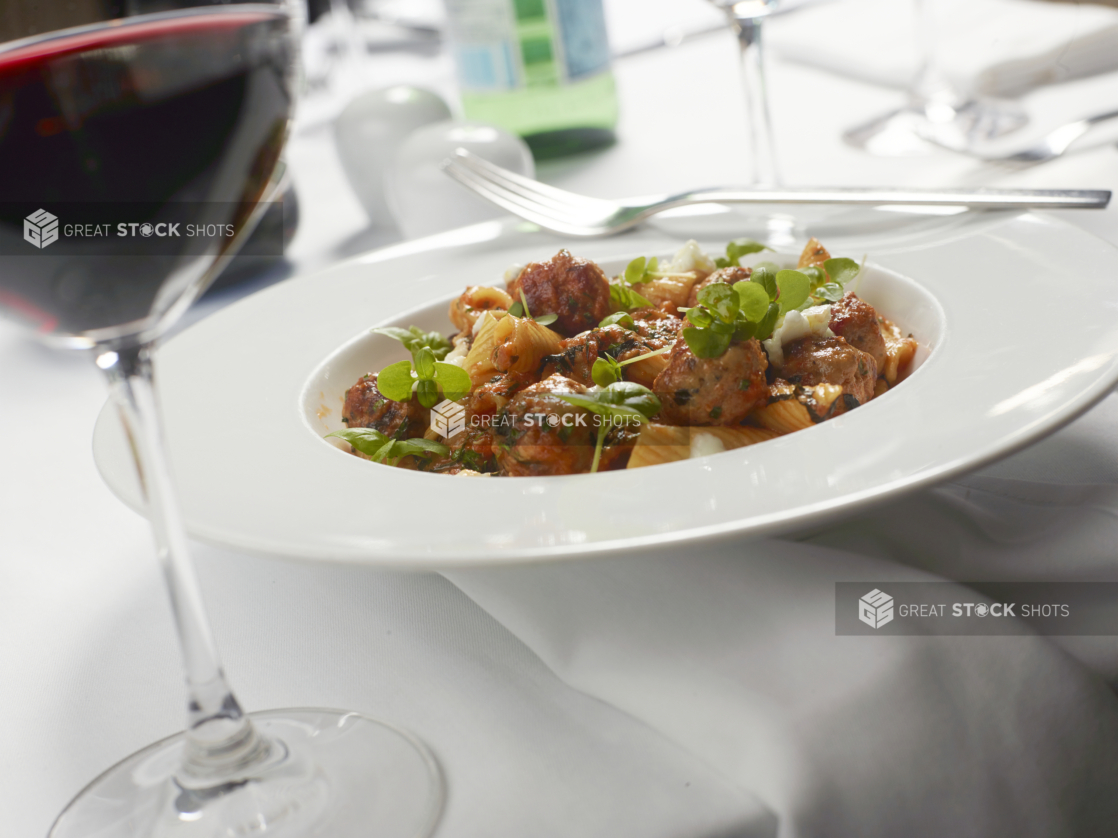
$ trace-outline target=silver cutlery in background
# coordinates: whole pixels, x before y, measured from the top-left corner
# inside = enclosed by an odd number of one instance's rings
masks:
[[[552,231],[579,237],[607,236],[628,229],[655,214],[672,208],[701,203],[904,205],[915,206],[961,206],[978,209],[1071,208],[1101,209],[1107,206],[1112,192],[1103,190],[913,189],[831,187],[775,187],[713,188],[667,196],[635,198],[616,202],[584,196],[543,184],[495,165],[461,148],[441,165],[448,175],[480,196],[516,215]]]
[[[987,152],[965,147],[958,147],[933,136],[921,137],[941,147],[988,162],[1005,163],[1034,164],[1054,159],[1063,155],[1079,139],[1094,129],[1098,125],[1118,119],[1118,109],[1072,121],[1051,131],[1034,144],[1013,151],[1003,152]]]

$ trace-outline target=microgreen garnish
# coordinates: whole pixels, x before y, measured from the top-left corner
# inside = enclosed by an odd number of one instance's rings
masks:
[[[356,450],[375,461],[395,465],[401,458],[409,455],[426,456],[433,454],[444,456],[449,453],[448,447],[440,443],[422,438],[399,440],[391,439],[381,432],[371,428],[354,428],[336,431],[326,435],[326,438],[336,437],[345,440]]]
[[[801,306],[808,297],[810,290],[810,280],[806,275],[797,270],[789,270],[779,271],[776,276],[776,283],[779,290],[779,294],[776,300],[780,307],[780,313],[784,314]]]
[[[698,295],[699,305],[687,310],[686,318],[692,325],[683,329],[682,334],[692,352],[699,358],[713,358],[721,356],[735,340],[742,341],[755,337],[763,341],[771,335],[779,316],[803,304],[808,297],[811,282],[802,272],[782,269],[774,277],[767,269],[753,272],[749,280],[740,281],[731,286],[725,283],[714,283],[703,288]]]
[[[421,405],[428,408],[433,407],[439,400],[440,388],[445,399],[456,401],[468,394],[471,388],[471,380],[465,370],[453,364],[437,362],[432,351],[426,347],[422,347],[413,354],[413,361],[402,361],[388,366],[381,370],[377,378],[377,389],[387,398],[400,402],[409,401],[414,390]]]
[[[591,375],[595,384],[606,388],[611,384],[623,380],[622,368],[630,364],[671,351],[671,346],[667,346],[620,362],[607,355],[600,355],[595,361],[591,370]]]
[[[627,265],[622,275],[625,282],[630,285],[646,283],[654,279],[658,268],[658,257],[646,258],[642,256],[634,259]]]
[[[661,408],[660,400],[651,390],[633,382],[619,381],[610,384],[599,391],[585,394],[557,394],[559,398],[575,406],[580,407],[600,416],[595,451],[590,472],[595,473],[598,467],[605,437],[611,425],[632,422],[640,424],[651,419]]]
[[[852,260],[847,258],[832,258],[824,262],[822,268],[813,269],[823,275],[824,280],[829,277],[830,281],[817,283],[813,278],[813,296],[829,302],[835,303],[840,301],[845,293],[844,286],[857,278],[861,271],[862,267]]]
[[[658,257],[647,258],[642,256],[631,261],[620,275],[609,286],[611,303],[616,309],[627,310],[653,306],[652,302],[634,290],[633,286],[648,283],[655,279],[673,277],[695,277],[693,272],[660,271]]]
[[[629,286],[623,283],[610,283],[609,288],[610,298],[612,306],[619,309],[628,310],[653,306],[652,302],[635,291]]]
[[[424,332],[414,325],[406,329],[395,327],[389,327],[373,328],[372,332],[385,335],[400,341],[413,356],[420,349],[425,347],[430,349],[436,360],[442,361],[452,349],[452,345],[450,341],[437,332]]]
[[[722,268],[734,266],[740,266],[740,257],[765,250],[772,250],[763,244],[749,238],[739,238],[728,243],[726,249],[726,257],[719,257],[715,259],[715,263],[718,268]]]
[[[625,312],[616,312],[604,318],[599,324],[599,328],[604,328],[611,325],[619,325],[630,331],[636,331],[635,323],[631,315]]]
[[[519,289],[520,300],[513,303],[508,312],[511,316],[534,320],[537,324],[545,326],[555,322],[558,318],[558,314],[548,313],[535,317],[531,315],[523,289]]]

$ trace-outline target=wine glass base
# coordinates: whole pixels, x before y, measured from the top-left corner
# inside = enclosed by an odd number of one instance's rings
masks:
[[[423,744],[397,728],[354,713],[316,709],[287,709],[248,714],[260,734],[272,742],[272,755],[266,762],[237,781],[206,788],[185,788],[174,776],[180,765],[184,739],[181,733],[156,743],[122,760],[93,781],[59,815],[48,838],[226,838],[233,836],[280,838],[421,838],[430,834],[439,820],[444,799],[444,786],[437,762]]]
[[[979,152],[985,145],[1020,129],[1028,123],[1028,117],[1020,107],[1008,102],[989,100],[969,100],[960,104],[930,102],[910,104],[847,130],[842,139],[849,145],[880,156],[921,156],[933,152],[937,146],[961,152]]]

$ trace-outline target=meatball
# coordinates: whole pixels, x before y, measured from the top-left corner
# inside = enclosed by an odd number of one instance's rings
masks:
[[[450,450],[447,455],[441,457],[437,456],[419,463],[420,470],[452,475],[467,470],[484,474],[497,472],[494,437],[492,427],[468,427],[465,433],[459,434],[445,441]]]
[[[612,325],[602,328],[596,328],[562,341],[560,345],[560,352],[544,358],[541,367],[540,375],[543,379],[556,373],[586,386],[593,386],[592,368],[599,355],[608,347],[628,340],[633,333],[618,325]]]
[[[377,389],[375,373],[363,377],[353,386],[346,391],[341,420],[350,428],[372,428],[391,438],[402,439],[422,436],[429,426],[431,412],[419,403],[415,395],[407,402],[399,402],[388,399]]]
[[[558,318],[551,328],[569,338],[595,326],[612,311],[608,279],[600,267],[592,261],[574,258],[567,250],[560,250],[553,258],[545,262],[529,264],[509,285],[508,292],[514,301],[519,300],[522,291],[533,317],[553,312]]]
[[[691,307],[698,305],[698,295],[700,291],[712,284],[721,282],[731,285],[737,282],[749,279],[752,273],[752,269],[747,267],[733,266],[719,269],[710,274],[692,287],[686,304]]]
[[[556,394],[582,394],[587,389],[577,382],[560,375],[553,375],[520,391],[495,419],[496,457],[501,473],[512,476],[537,476],[581,473],[589,471],[593,458],[597,433],[592,414],[561,399]]]
[[[875,309],[860,299],[851,292],[847,292],[840,301],[832,305],[830,324],[831,330],[856,348],[871,355],[877,364],[878,369],[882,369],[886,358],[886,348],[884,339]]]
[[[467,416],[467,423],[470,427],[486,425],[483,421],[479,421],[476,417],[491,416],[499,413],[517,392],[532,383],[535,378],[529,373],[506,373],[493,376],[490,380],[474,388],[466,402]]]
[[[754,406],[767,398],[768,392],[765,374],[768,362],[760,343],[755,339],[733,344],[720,357],[707,359],[695,357],[686,341],[680,339],[669,354],[667,367],[656,378],[652,389],[662,402],[661,419],[668,424],[687,425],[731,425],[739,423]]]
[[[820,384],[833,384],[842,386],[844,397],[852,396],[862,405],[873,397],[877,376],[877,363],[871,355],[851,345],[841,337],[808,337],[784,346],[784,362],[781,372],[782,377],[793,383],[811,387]]]
[[[655,344],[655,349],[673,342],[677,339],[682,322],[678,316],[666,312],[658,308],[652,307],[633,310],[630,314],[634,321],[634,325],[638,334],[649,340],[650,345]]]
[[[647,329],[656,336],[645,337],[640,331],[631,331],[619,325],[615,325],[594,329],[563,341],[561,345],[561,352],[545,358],[541,370],[541,378],[557,373],[588,386],[593,385],[592,370],[595,362],[603,353],[619,361],[626,361],[659,349],[673,342],[679,327],[679,318],[664,315],[675,323],[675,331],[666,336],[664,327]],[[663,368],[664,364],[657,356],[626,366],[624,372],[625,378],[650,387],[655,377]]]

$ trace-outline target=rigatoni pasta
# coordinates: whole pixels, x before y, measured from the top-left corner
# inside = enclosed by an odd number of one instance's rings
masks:
[[[429,472],[537,476],[652,467],[756,445],[839,417],[894,388],[911,369],[918,343],[851,291],[863,267],[851,259],[835,258],[814,238],[805,245],[795,270],[758,258],[746,265],[741,260],[768,250],[763,244],[740,238],[727,246],[725,257],[712,258],[690,241],[671,260],[640,257],[612,278],[596,264],[562,250],[551,259],[509,273],[508,287],[470,286],[449,307],[450,320],[459,331],[449,338],[412,328],[379,330],[405,344],[413,358],[365,376],[346,393],[343,416],[348,429],[336,433],[369,459]]]

